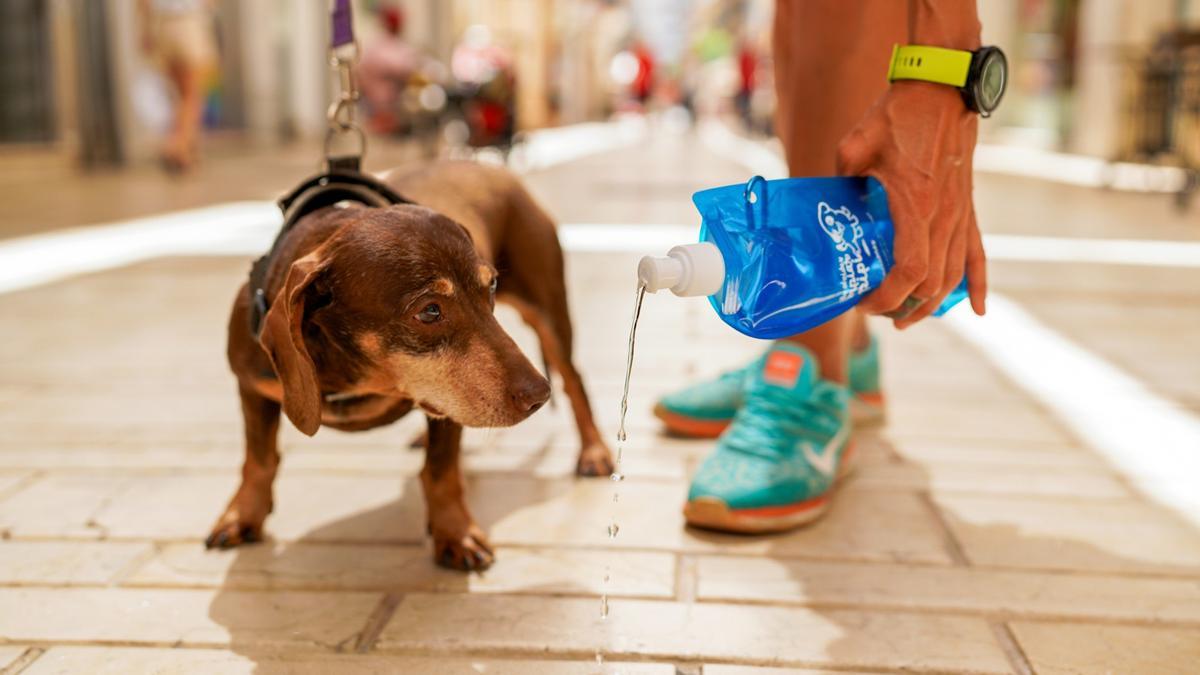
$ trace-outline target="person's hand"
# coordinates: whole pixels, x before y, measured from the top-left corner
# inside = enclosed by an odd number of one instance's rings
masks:
[[[893,82],[860,123],[841,142],[838,149],[838,171],[843,175],[875,176],[885,187],[895,230],[894,265],[882,284],[859,303],[861,310],[891,316],[897,328],[904,328],[932,314],[967,273],[971,306],[978,315],[984,314],[987,283],[985,256],[973,206],[972,157],[977,135],[978,115],[967,109],[957,90],[943,85],[914,81]]]

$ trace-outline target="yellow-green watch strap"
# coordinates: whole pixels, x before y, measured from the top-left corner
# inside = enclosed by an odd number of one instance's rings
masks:
[[[939,83],[957,87],[965,86],[968,78],[973,52],[918,45],[895,45],[888,74],[888,80],[918,80]]]

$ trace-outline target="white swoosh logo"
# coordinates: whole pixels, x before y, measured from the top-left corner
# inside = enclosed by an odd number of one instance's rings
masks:
[[[832,478],[836,472],[837,452],[849,431],[849,425],[843,425],[836,436],[827,444],[819,455],[807,444],[803,446],[803,453],[811,465],[827,477]]]

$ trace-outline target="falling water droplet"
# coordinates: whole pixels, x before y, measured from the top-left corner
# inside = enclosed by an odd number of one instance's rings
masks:
[[[610,477],[613,482],[622,482],[625,478],[624,474],[617,472],[613,472]]]
[[[615,521],[609,525],[608,530],[608,534],[610,539],[615,538],[619,531],[619,526]]]
[[[601,602],[600,619],[607,619],[609,614],[609,606],[607,593],[601,596]]]

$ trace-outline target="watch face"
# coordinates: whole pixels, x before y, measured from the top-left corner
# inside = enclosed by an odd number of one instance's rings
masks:
[[[1005,91],[1007,76],[1007,67],[1004,55],[998,50],[992,50],[985,57],[980,69],[977,87],[977,101],[981,111],[990,112],[997,107]]]

